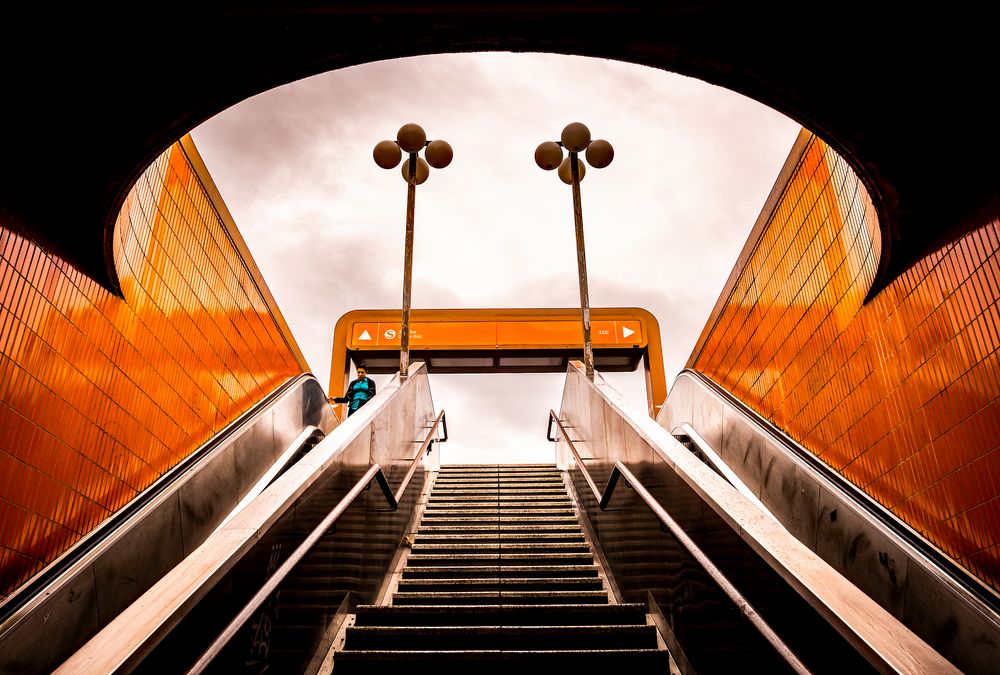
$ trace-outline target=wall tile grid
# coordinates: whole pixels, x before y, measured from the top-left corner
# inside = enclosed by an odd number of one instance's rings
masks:
[[[114,254],[125,301],[0,223],[0,534],[0,593],[6,596],[218,431],[291,376],[302,370],[184,150],[178,142],[153,163],[128,195],[115,228]]]
[[[1000,310],[1000,221],[995,220],[919,262],[868,303],[862,304],[878,264],[880,241],[877,216],[866,190],[845,161],[814,136],[807,147],[700,352],[693,354],[688,365],[711,377],[864,490],[994,589],[1000,590]]]

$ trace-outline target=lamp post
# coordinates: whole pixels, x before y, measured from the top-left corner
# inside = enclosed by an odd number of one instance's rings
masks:
[[[589,297],[582,216],[582,205],[580,191],[580,181],[585,177],[586,167],[579,159],[579,153],[584,152],[588,164],[599,169],[608,166],[614,158],[613,146],[606,140],[591,140],[590,130],[583,123],[575,122],[564,127],[559,142],[542,142],[535,151],[535,160],[538,166],[545,170],[558,169],[558,175],[563,182],[572,186],[572,190],[577,250],[577,256],[584,343],[584,362],[586,375],[590,381],[594,381],[594,363],[591,330]],[[563,157],[563,148],[568,151],[568,157]]]
[[[412,265],[415,199],[416,185],[422,184],[429,177],[429,167],[441,169],[449,165],[453,157],[452,147],[444,140],[427,141],[425,132],[418,124],[408,123],[400,127],[395,141],[385,140],[376,144],[373,153],[374,162],[383,169],[394,169],[400,162],[404,151],[409,156],[402,166],[402,177],[408,183],[404,259],[403,289],[399,380],[401,384],[407,380],[409,364],[409,320],[411,300]],[[422,149],[427,160],[418,156]]]

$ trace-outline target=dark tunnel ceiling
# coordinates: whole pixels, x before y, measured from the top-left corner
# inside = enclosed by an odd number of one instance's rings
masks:
[[[433,53],[484,51],[548,52],[609,58],[657,67],[718,84],[769,105],[817,133],[850,161],[874,197],[883,228],[884,252],[873,293],[925,255],[1000,214],[1000,167],[995,105],[992,100],[998,63],[992,17],[939,8],[938,15],[909,8],[904,12],[854,3],[663,3],[651,10],[642,3],[539,2],[527,8],[517,3],[367,3],[363,9],[344,4],[243,2],[214,4],[211,9],[186,3],[165,5],[163,14],[138,15],[77,10],[46,15],[2,12],[4,158],[0,170],[0,223],[26,234],[111,289],[118,289],[111,252],[112,228],[123,199],[142,171],[172,142],[215,114],[257,93],[314,74],[371,61]]]

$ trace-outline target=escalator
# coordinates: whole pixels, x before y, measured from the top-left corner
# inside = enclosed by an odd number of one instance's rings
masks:
[[[208,538],[271,471],[280,472],[309,452],[338,423],[327,404],[322,387],[310,373],[290,378],[186,458],[0,604],[0,673],[48,673],[79,649]]]
[[[298,460],[274,475],[259,495],[62,665],[58,672],[244,672],[248,673],[383,672],[416,663],[444,672],[512,666],[530,672],[629,665],[644,672],[727,672],[748,666],[776,672],[955,671],[950,664],[791,538],[789,534],[647,417],[633,413],[606,390],[571,371],[561,413],[549,418],[557,426],[556,466],[439,467],[438,445],[447,438],[444,416],[433,409],[425,371],[416,363],[405,385],[395,382]]]

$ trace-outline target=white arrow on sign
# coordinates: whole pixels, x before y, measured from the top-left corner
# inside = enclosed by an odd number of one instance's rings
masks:
[[[636,332],[624,326],[623,327],[623,338],[626,338],[634,334]]]
[[[364,330],[362,334],[358,337],[359,341],[362,341],[371,340],[372,338],[367,330]]]

